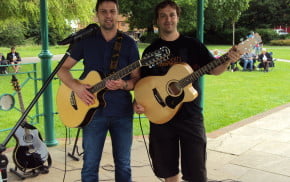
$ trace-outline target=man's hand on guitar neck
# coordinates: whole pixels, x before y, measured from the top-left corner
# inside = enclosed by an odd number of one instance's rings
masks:
[[[228,51],[229,52],[219,58],[220,59],[225,59],[226,57],[227,61],[214,69],[210,72],[213,75],[219,75],[225,71],[227,70],[228,66],[232,63],[237,62],[240,58],[242,54],[241,53],[237,48],[237,46],[234,46]]]
[[[242,54],[237,48],[237,46],[233,46],[228,52],[227,55],[229,59],[228,64],[236,62],[239,60]]]

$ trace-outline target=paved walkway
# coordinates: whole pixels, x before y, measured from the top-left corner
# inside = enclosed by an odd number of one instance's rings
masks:
[[[211,181],[236,182],[290,182],[290,103],[252,117],[208,134],[208,157],[207,162],[208,176]],[[24,182],[33,182],[62,181],[65,174],[65,182],[75,182],[80,181],[80,172],[83,160],[77,161],[66,155],[68,152],[72,153],[73,149],[74,139],[71,140],[65,149],[64,140],[59,140],[58,146],[48,148],[52,158],[52,166],[48,174],[41,174],[35,177],[25,179]],[[134,182],[160,182],[160,180],[154,176],[150,166],[145,146],[142,137],[135,137],[133,142],[132,153],[132,173]],[[114,181],[113,164],[111,150],[111,141],[107,138],[101,163],[100,174],[100,181]],[[5,153],[9,160],[9,168],[14,167],[14,164],[11,158],[13,149],[8,149]],[[21,181],[19,177],[9,172],[8,175],[9,182],[17,181]],[[82,152],[80,141],[78,142],[79,152]],[[74,156],[79,157],[76,151]]]

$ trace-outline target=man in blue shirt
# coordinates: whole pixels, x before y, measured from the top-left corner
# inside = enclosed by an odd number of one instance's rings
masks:
[[[109,130],[112,142],[112,148],[115,165],[115,181],[124,182],[131,182],[130,154],[132,142],[132,124],[133,114],[132,99],[129,91],[133,89],[135,84],[139,78],[139,70],[137,69],[122,79],[112,80],[106,81],[105,85],[107,89],[103,97],[107,105],[97,108],[91,120],[87,125],[83,127],[83,138],[84,162],[81,174],[83,182],[94,182],[99,180],[98,172],[104,144],[107,133]],[[80,83],[72,77],[70,70],[79,60],[83,59],[84,68],[84,72],[81,77],[85,78],[90,71],[94,70],[107,76],[112,71],[110,68],[114,45],[119,35],[117,27],[118,4],[117,0],[98,0],[96,6],[96,14],[100,25],[100,29],[97,33],[92,35],[87,38],[75,43],[72,47],[71,54],[66,60],[59,71],[58,75],[62,82],[70,88],[85,104],[90,105],[94,104],[96,96],[90,92],[91,85]],[[117,71],[140,59],[137,46],[134,40],[128,36],[122,33],[121,47],[119,51],[118,62],[116,69]]]

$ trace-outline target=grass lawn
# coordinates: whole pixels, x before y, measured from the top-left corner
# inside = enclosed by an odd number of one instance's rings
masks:
[[[276,62],[275,68],[270,72],[266,73],[258,71],[248,72],[226,72],[219,76],[205,76],[205,94],[204,111],[206,128],[207,132],[212,131],[273,108],[290,102],[290,63],[286,62]],[[5,129],[13,127],[19,119],[21,115],[19,111],[15,108],[9,111],[4,111],[0,110],[0,128],[3,130],[0,133],[0,143],[4,140],[10,131]],[[21,90],[23,97],[25,107],[34,99],[34,83],[31,78]],[[290,47],[266,46],[269,51],[274,51],[274,58],[290,59],[289,51]],[[22,57],[32,57],[37,56],[40,52],[41,46],[26,46],[17,48]],[[15,93],[11,84],[11,76],[0,76],[0,95],[7,93]],[[54,118],[55,126],[55,132],[56,138],[64,138],[66,130],[56,114]],[[50,52],[55,55],[64,53],[67,47],[65,46],[50,47]],[[141,135],[141,133],[138,119],[134,119],[134,135]],[[43,116],[40,116],[40,123],[36,125],[44,137],[44,127]],[[19,74],[17,77],[20,84],[24,83],[29,76],[26,74]],[[220,49],[227,50],[232,46],[226,46],[209,45],[209,49]],[[57,79],[52,82],[53,88],[53,97],[55,97],[59,82]],[[148,120],[143,118],[142,125],[146,135],[148,132]],[[32,65],[22,65],[21,72],[33,70]],[[148,44],[139,44],[140,55]],[[42,113],[43,104],[42,97],[39,99],[40,113]],[[38,72],[38,79],[41,75],[41,63],[37,64]],[[69,129],[71,136],[74,137],[77,129]],[[35,111],[35,106],[29,114],[30,117],[34,117]],[[15,95],[16,107],[19,108],[19,104],[17,95]],[[81,74],[77,71],[73,73],[76,78]],[[42,84],[42,81],[37,81],[39,90]],[[14,140],[10,140],[9,146],[14,146]],[[51,66],[55,67],[57,62],[53,61]],[[1,52],[7,52],[4,48],[0,48]],[[78,68],[82,68],[82,64],[78,64]],[[56,106],[53,107],[56,111]],[[32,119],[28,118],[29,122]]]

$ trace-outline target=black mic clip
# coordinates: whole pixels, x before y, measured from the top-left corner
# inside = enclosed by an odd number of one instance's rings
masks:
[[[73,43],[83,39],[95,33],[99,30],[99,26],[98,25],[94,23],[95,24],[89,24],[87,27],[76,32],[71,34],[71,35],[64,39],[65,40],[59,41],[57,42],[59,46],[60,45],[64,45]]]

